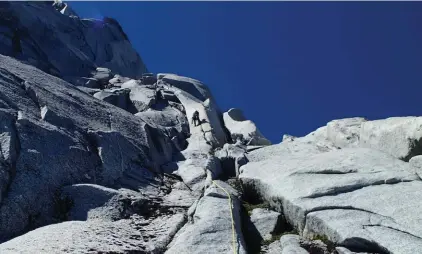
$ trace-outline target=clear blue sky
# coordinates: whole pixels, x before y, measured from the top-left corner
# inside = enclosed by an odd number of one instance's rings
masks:
[[[232,107],[241,108],[247,117],[254,121],[265,135],[275,143],[280,142],[283,134],[304,135],[334,119],[359,116],[375,119],[393,116],[422,115],[422,3],[416,2],[336,2],[315,3],[295,2],[70,2],[71,7],[82,17],[101,18],[106,15],[117,19],[151,72],[170,72],[199,79],[210,87],[221,108],[226,110]]]

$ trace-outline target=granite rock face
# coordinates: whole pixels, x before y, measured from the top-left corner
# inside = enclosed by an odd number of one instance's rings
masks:
[[[117,21],[111,18],[100,20],[80,18],[66,2],[0,2],[0,253],[256,253],[313,253],[324,254],[347,253],[417,253],[422,247],[422,181],[421,117],[398,117],[376,120],[370,120],[358,117],[334,120],[303,137],[284,135],[281,143],[272,145],[259,130],[255,123],[245,118],[241,110],[231,109],[223,114],[207,86],[198,80],[170,73],[150,74]],[[199,111],[200,125],[192,123],[192,114]]]
[[[121,27],[115,19],[105,18],[103,20],[83,19],[69,13],[70,7],[63,3],[64,8],[59,11],[50,3],[40,2],[3,2],[0,6],[0,30],[0,54],[12,56],[13,52],[12,38],[14,29],[18,29],[22,52],[17,57],[55,76],[65,77],[69,82],[73,78],[87,76],[98,67],[105,67],[126,77],[141,77],[147,70],[140,57],[132,47]],[[66,61],[62,61],[65,56]]]
[[[224,123],[229,131],[233,140],[238,140],[245,144],[250,145],[271,145],[271,142],[265,138],[253,122],[245,118],[242,111],[239,109],[235,109],[233,108],[223,114],[224,119]]]
[[[271,147],[265,147],[250,153],[250,162],[242,167],[240,177],[244,184],[257,191],[262,198],[268,201],[285,215],[288,222],[293,225],[304,237],[313,238],[322,235],[328,238],[332,242],[355,249],[360,249],[379,252],[386,250],[396,253],[410,253],[421,246],[420,235],[416,221],[420,220],[418,210],[421,205],[418,189],[422,186],[418,176],[409,164],[378,150],[365,148],[349,148],[339,149],[332,146],[323,138],[315,138],[320,135],[315,134],[313,143],[303,143],[303,137]],[[321,141],[326,142],[323,147]]]

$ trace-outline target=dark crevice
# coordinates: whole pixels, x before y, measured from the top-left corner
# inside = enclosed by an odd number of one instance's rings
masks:
[[[387,249],[381,246],[375,242],[362,238],[358,237],[352,237],[345,239],[340,246],[345,246],[348,250],[359,253],[364,252],[364,253],[385,254],[392,254]]]
[[[367,227],[382,227],[390,229],[396,231],[403,233],[416,238],[420,240],[422,240],[422,237],[417,236],[408,232],[394,228],[389,226],[378,224],[364,224],[366,225],[362,225],[364,229]]]
[[[409,138],[408,140],[410,144],[409,151],[408,155],[400,159],[406,162],[409,162],[410,159],[418,155],[422,155],[422,138],[418,140],[412,139]]]
[[[268,206],[282,213],[283,219],[281,220],[283,225],[281,231],[283,235],[285,231],[286,232],[290,232],[294,234],[298,234],[295,230],[293,226],[289,223],[283,213],[283,205],[284,201],[281,199],[273,199],[265,201],[262,197],[264,197],[259,193],[259,189],[256,185],[258,184],[254,181],[250,181],[243,179],[242,183],[244,191],[243,196],[244,200],[248,201],[249,205],[253,204],[253,207],[259,206],[263,204],[268,201]],[[371,242],[366,239],[354,237],[353,238],[349,238],[343,241],[340,245],[346,247],[352,251],[385,254],[390,254],[385,248],[374,242]],[[326,206],[322,207],[317,207],[305,212],[304,218],[302,223],[305,227],[307,218],[310,213],[328,210],[333,210],[337,209],[346,210],[352,210],[365,212],[385,218],[390,220],[394,222],[392,218],[363,209],[350,206]],[[331,243],[331,247],[334,247],[340,243]],[[310,246],[301,246],[303,247],[307,247],[309,252]],[[256,245],[251,247],[253,248],[257,249]],[[245,221],[246,225],[249,222]],[[327,237],[323,236],[324,240]],[[410,233],[404,232],[408,234]]]
[[[386,180],[380,180],[375,182],[371,184],[365,184],[359,185],[355,184],[348,186],[335,187],[328,190],[327,191],[313,194],[303,197],[304,198],[316,198],[328,196],[335,196],[352,192],[362,189],[366,187],[381,185],[386,184],[390,184],[388,185],[394,184],[398,184],[404,182],[411,182],[412,180],[393,179],[390,179]]]
[[[391,217],[385,216],[368,210],[360,208],[358,208],[350,206],[323,206],[321,207],[317,207],[309,210],[305,212],[305,220],[303,225],[306,225],[306,220],[308,215],[313,212],[317,212],[331,210],[348,210],[365,212],[370,214],[379,216],[390,220],[394,222],[396,222]]]
[[[318,175],[316,174],[337,175],[349,174],[358,173],[362,173],[355,170],[343,171],[328,169],[324,169],[326,170],[316,171],[300,171],[290,174],[293,175],[298,175],[309,174],[313,174]],[[369,172],[372,173],[377,173],[375,172]]]
[[[21,146],[19,134],[16,124],[17,119],[15,118],[11,125],[12,126],[11,135],[11,142],[15,143],[13,147],[14,147],[16,156],[15,158],[11,158],[11,161],[9,167],[9,179],[7,185],[4,189],[2,194],[3,198],[7,196],[8,195],[8,191],[14,180],[16,176],[16,169],[17,163],[19,159],[21,150]],[[0,200],[0,204],[1,204],[3,200]]]

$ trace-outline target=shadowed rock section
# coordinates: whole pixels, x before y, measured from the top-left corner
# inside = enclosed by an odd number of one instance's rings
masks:
[[[200,81],[174,74],[161,73],[156,75],[149,73],[116,20],[107,17],[102,20],[80,19],[67,3],[56,2],[0,2],[0,253],[199,253],[310,253],[314,254],[387,253],[413,254],[422,248],[422,182],[421,117],[395,117],[377,120],[370,120],[358,117],[334,120],[303,137],[284,135],[281,143],[272,145],[259,130],[255,123],[245,118],[240,109],[230,109],[224,114],[219,108],[208,87]],[[194,111],[199,111],[200,125],[195,126],[191,121]]]

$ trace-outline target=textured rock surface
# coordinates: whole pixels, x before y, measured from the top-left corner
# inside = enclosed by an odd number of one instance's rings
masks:
[[[362,123],[366,122],[366,119],[362,118],[346,118],[348,119],[333,120],[327,124],[327,136],[330,141],[337,147],[343,148],[348,147],[357,147],[359,144],[359,137]]]
[[[271,243],[265,251],[264,249],[264,253],[269,254],[280,254],[282,251],[280,244],[280,242],[278,241],[274,241],[276,242]]]
[[[336,151],[322,152],[314,147],[306,153],[306,149],[301,149],[297,152],[290,150],[288,152],[283,149],[293,144],[300,141],[296,141],[275,145],[280,156],[269,156],[268,152],[274,152],[270,147],[261,149],[251,152],[253,161],[242,167],[240,176],[243,182],[255,189],[267,200],[284,212],[287,220],[299,230],[306,237],[313,237],[319,235],[325,235],[331,241],[355,248],[371,249],[377,251],[381,249],[387,249],[394,252],[409,253],[416,248],[420,248],[420,232],[414,222],[420,220],[418,211],[421,204],[418,190],[422,185],[417,176],[411,169],[408,164],[376,150],[360,148],[349,148]],[[393,236],[399,240],[392,241]]]
[[[1,181],[7,182],[8,190],[7,198],[3,200],[0,209],[0,234],[3,239],[20,232],[26,228],[45,224],[51,212],[51,198],[58,187],[70,184],[96,181],[107,186],[128,186],[127,182],[132,181],[130,188],[141,188],[155,177],[151,174],[155,167],[154,160],[170,161],[173,147],[165,142],[158,144],[152,141],[150,135],[151,128],[135,116],[92,97],[78,90],[62,80],[53,77],[33,67],[22,64],[8,57],[0,56],[0,63],[3,67],[0,76],[0,104],[4,108],[2,120],[9,130],[2,130],[1,137],[4,160],[10,162],[8,167],[2,167]],[[155,130],[155,137],[165,141],[167,136],[159,130]],[[138,177],[133,179],[133,170],[138,171]],[[8,176],[7,172],[12,172],[13,180]],[[151,167],[152,171],[144,170]]]
[[[266,209],[259,208],[255,208],[257,209],[252,210],[252,213],[250,217],[251,221],[258,231],[261,236],[264,240],[270,240],[272,237],[272,233],[276,233],[280,218],[281,214],[277,212]]]
[[[248,120],[243,116],[243,112],[239,109],[230,109],[229,111],[223,114],[224,119],[224,123],[227,128],[231,134],[231,138],[234,140],[241,140],[244,144],[253,145],[271,145],[271,142],[265,138],[256,126],[252,121]]]
[[[374,253],[415,253],[422,248],[422,174],[421,117],[398,117],[372,121],[357,117],[335,120],[303,137],[284,135],[281,143],[272,146],[253,122],[245,118],[240,110],[234,109],[222,114],[209,89],[201,81],[172,74],[161,73],[156,75],[149,73],[118,23],[109,17],[99,20],[79,18],[69,5],[60,1],[48,2],[0,2],[0,253],[255,253],[307,253],[324,254],[365,252]],[[195,126],[191,120],[194,111],[199,111],[201,125]],[[16,45],[19,41],[23,52],[12,52]],[[255,204],[272,210],[256,208]],[[297,231],[299,235],[284,234]]]
[[[245,155],[246,151],[246,147],[245,147],[238,143],[239,144],[225,144],[222,149],[220,149],[215,152],[215,156],[220,160],[224,174],[227,176],[238,176],[239,174],[239,170],[240,166],[244,165],[247,163],[247,159]]]
[[[3,2],[0,7],[1,27],[5,32],[0,35],[0,54],[7,55],[12,55],[12,29],[19,28],[21,32],[21,43],[23,52],[21,58],[47,72],[56,74],[62,77],[80,77],[88,75],[99,66],[106,67],[121,75],[131,77],[140,77],[142,73],[147,72],[146,68],[140,57],[133,48],[119,25],[115,20],[108,18],[102,20],[88,19],[81,19],[75,16],[70,17],[59,12],[49,4],[42,2]],[[62,61],[65,56],[67,61]]]
[[[386,119],[366,122],[362,124],[360,135],[360,147],[367,147],[380,150],[400,159],[407,161],[414,156],[422,154],[422,147],[421,143],[422,133],[422,117],[395,117]]]
[[[145,227],[139,218],[134,218],[110,222],[99,220],[95,220],[87,222],[77,221],[71,221],[47,226],[40,228],[0,245],[0,253],[22,253],[26,254],[35,253],[45,253],[47,254],[60,253],[151,253],[162,252],[168,242],[168,238],[175,234],[184,221],[183,215],[175,215],[168,218],[163,218],[150,224],[149,227]],[[146,241],[151,235],[155,237],[150,241]],[[147,233],[142,230],[143,227],[149,231]],[[154,224],[153,228],[151,224]]]
[[[235,234],[235,244],[232,240],[232,230],[231,225],[232,223],[230,206],[227,194],[221,189],[214,184],[206,190],[204,196],[198,202],[191,222],[185,225],[178,233],[166,252],[167,254],[177,253],[246,253],[245,245],[241,230],[240,203],[235,190],[225,183],[218,181],[217,184],[223,188],[231,195],[233,219]],[[233,246],[236,248],[234,252]]]
[[[281,237],[279,241],[280,246],[282,254],[308,254],[309,252],[304,249],[300,246],[300,242],[301,240],[299,236],[297,235],[290,234],[286,234]]]

